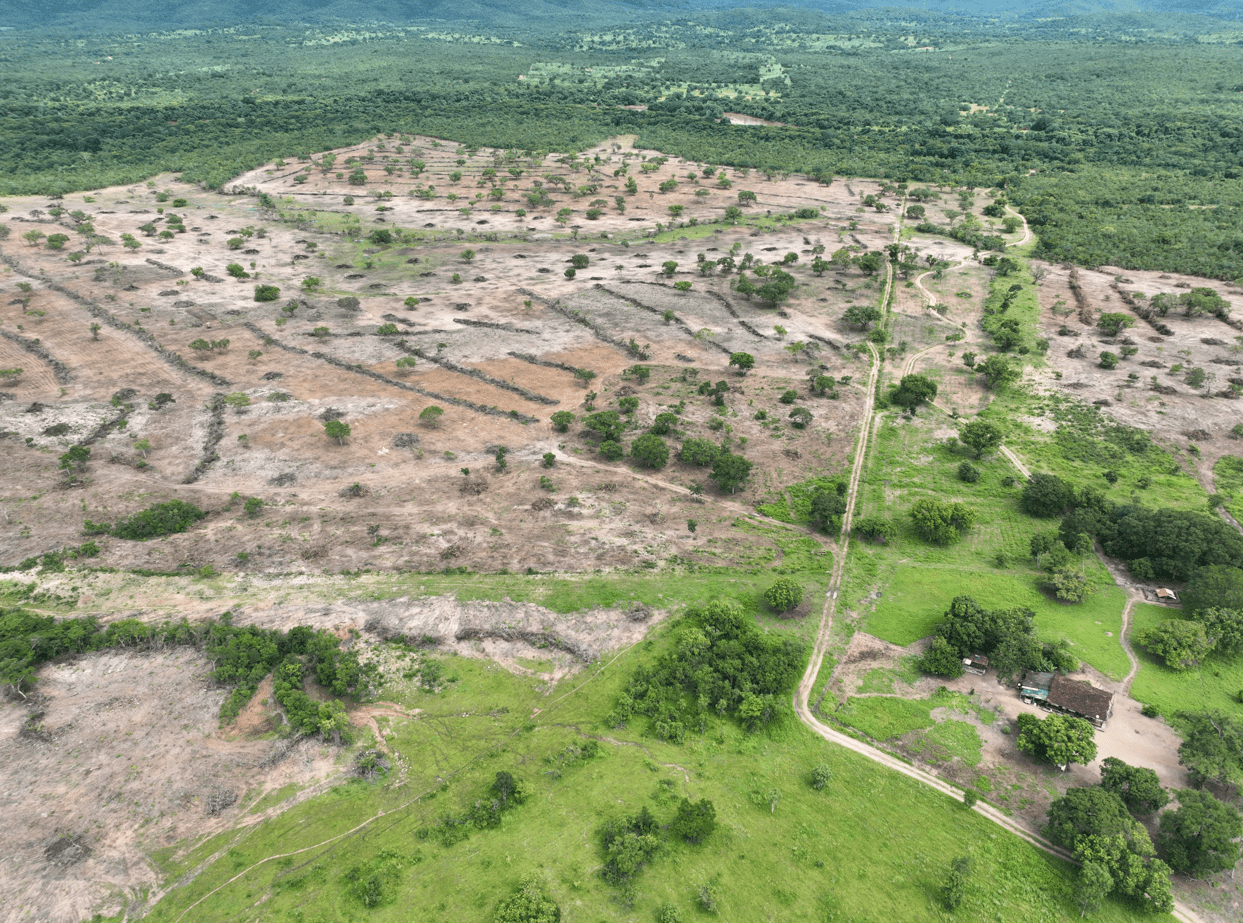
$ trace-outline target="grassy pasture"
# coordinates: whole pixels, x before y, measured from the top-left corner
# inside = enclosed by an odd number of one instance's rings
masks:
[[[927,411],[913,420],[884,416],[878,423],[856,516],[888,515],[898,520],[902,531],[887,547],[858,542],[851,544],[843,596],[852,609],[867,612],[866,631],[893,643],[907,645],[929,634],[955,595],[967,594],[989,607],[1025,606],[1036,611],[1038,632],[1047,640],[1069,638],[1079,656],[1108,675],[1121,678],[1129,667],[1118,640],[1125,595],[1114,587],[1106,569],[1095,560],[1083,562],[1094,591],[1083,604],[1070,605],[1055,601],[1037,588],[1038,574],[1028,553],[1031,536],[1056,529],[1056,520],[1043,521],[1022,514],[1017,503],[1021,488],[1014,467],[1000,454],[970,461],[981,471],[980,481],[970,485],[956,478],[957,466],[969,456],[946,446],[943,437],[953,432],[946,417]],[[960,542],[947,546],[930,545],[913,534],[904,515],[915,501],[924,497],[960,501],[977,510],[978,523]],[[999,566],[998,553],[1005,555],[1006,567]]]
[[[1203,711],[1213,709],[1237,711],[1240,693],[1243,689],[1243,659],[1228,661],[1211,655],[1198,670],[1178,671],[1171,670],[1134,640],[1140,632],[1181,615],[1169,608],[1148,604],[1137,604],[1132,611],[1132,635],[1133,647],[1141,666],[1132,686],[1132,696],[1140,702],[1157,706],[1167,718],[1179,711]]]
[[[408,759],[408,774],[401,784],[348,783],[259,825],[219,835],[167,869],[170,880],[214,853],[219,855],[189,883],[170,892],[148,917],[158,923],[170,922],[215,887],[225,885],[190,912],[197,919],[249,919],[261,904],[264,919],[317,921],[398,920],[457,921],[489,921],[497,902],[529,871],[542,873],[567,922],[653,919],[659,906],[670,902],[692,919],[697,885],[716,880],[723,918],[874,921],[940,919],[939,890],[952,856],[970,851],[978,869],[958,918],[970,921],[1056,921],[1073,916],[1069,867],[1003,832],[944,796],[827,743],[788,718],[765,735],[747,737],[731,725],[715,723],[682,748],[640,736],[640,728],[606,729],[598,724],[631,668],[669,643],[664,629],[613,664],[597,665],[548,694],[536,680],[514,676],[487,662],[448,657],[445,670],[457,679],[436,695],[405,688],[386,690],[385,697],[425,709],[424,718],[398,725],[389,745]],[[717,808],[718,830],[700,846],[670,845],[638,877],[631,907],[600,879],[597,831],[603,820],[646,806],[666,823],[680,796],[709,797]],[[418,836],[419,829],[472,803],[500,769],[512,771],[532,789],[527,803],[506,814],[503,824],[448,847]],[[382,854],[404,867],[386,903],[368,910],[350,894],[345,877],[351,869],[370,867]],[[549,759],[586,737],[607,735],[601,757],[554,773]],[[823,792],[811,789],[807,778],[812,765],[828,764],[833,780]],[[1107,921],[1130,919],[1127,908],[1110,902],[1098,917]],[[341,835],[382,810],[386,816],[353,834]],[[225,884],[265,856],[276,858]],[[765,793],[781,792],[774,810]]]

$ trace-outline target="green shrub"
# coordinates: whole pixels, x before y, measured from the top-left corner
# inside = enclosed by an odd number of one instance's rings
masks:
[[[128,518],[117,522],[111,529],[111,534],[120,538],[139,541],[161,536],[185,532],[208,514],[192,504],[179,500],[173,500],[157,504]]]
[[[779,579],[764,592],[764,598],[770,607],[780,613],[785,613],[798,607],[802,601],[804,593],[803,586],[791,578],[785,577]]]
[[[601,443],[599,449],[599,453],[606,461],[616,461],[620,459],[624,456],[625,452],[624,447],[618,442],[610,440]]]

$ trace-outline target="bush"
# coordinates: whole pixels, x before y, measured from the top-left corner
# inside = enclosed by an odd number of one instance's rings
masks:
[[[280,295],[280,288],[272,285],[257,285],[255,288],[254,301],[259,302],[272,302],[277,300]]]
[[[779,579],[764,592],[764,598],[768,605],[777,612],[784,613],[797,608],[802,601],[804,593],[802,586],[794,580],[788,577]]]
[[[974,511],[960,503],[945,503],[931,499],[921,499],[915,503],[909,514],[919,535],[927,541],[937,544],[948,544],[958,540],[975,523],[976,515]]]
[[[798,399],[798,392],[792,389],[788,389],[782,393],[779,399],[780,402],[787,405],[792,404]]]
[[[962,461],[958,467],[957,471],[957,475],[960,480],[966,483],[974,483],[978,482],[980,478],[980,471],[967,461]]]
[[[668,463],[669,451],[667,444],[659,436],[649,433],[636,438],[631,445],[631,455],[638,463],[644,467],[655,469],[661,469]]]
[[[813,788],[817,790],[823,790],[828,784],[831,779],[831,770],[828,765],[823,763],[817,765],[812,768],[810,776],[810,783]]]
[[[151,507],[115,524],[111,530],[111,534],[120,538],[139,541],[161,536],[185,532],[208,514],[192,504],[179,500],[171,500]]]
[[[709,440],[700,438],[693,438],[683,441],[679,454],[679,460],[685,463],[703,467],[711,467],[721,453],[721,449]]]
[[[867,517],[854,521],[852,532],[861,538],[876,543],[887,544],[898,535],[898,524],[893,520],[880,517]]]
[[[618,441],[608,440],[601,443],[599,447],[599,454],[607,461],[613,462],[622,458],[626,452],[623,447]]]

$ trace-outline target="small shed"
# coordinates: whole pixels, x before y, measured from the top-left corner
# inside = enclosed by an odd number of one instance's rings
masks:
[[[1156,597],[1161,600],[1178,601],[1178,598],[1174,591],[1168,588],[1158,588],[1156,591]]]
[[[989,666],[988,658],[980,654],[974,654],[968,658],[963,658],[963,666],[964,672],[976,675],[985,675]]]

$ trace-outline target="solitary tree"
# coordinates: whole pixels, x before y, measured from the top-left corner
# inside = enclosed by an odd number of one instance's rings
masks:
[[[985,453],[994,451],[1000,446],[1002,439],[1002,431],[990,421],[978,418],[974,418],[963,425],[959,430],[958,437],[961,442],[976,452],[976,458],[982,457]]]
[[[745,352],[735,352],[730,355],[728,364],[738,369],[740,375],[744,375],[754,367],[755,361],[754,357],[750,354]]]
[[[801,584],[789,577],[778,578],[764,593],[764,599],[773,610],[779,613],[784,613],[795,609],[802,601],[804,592]]]
[[[350,435],[351,429],[349,425],[340,420],[329,420],[324,423],[325,432],[328,437],[336,440],[338,444],[344,444],[346,440]]]
[[[443,409],[435,405],[429,405],[420,412],[419,419],[420,423],[431,428],[437,428],[440,424],[440,420],[444,413]]]
[[[894,404],[907,410],[914,416],[919,406],[924,403],[933,401],[938,391],[938,385],[926,376],[921,374],[911,374],[903,377],[899,385],[890,395],[890,401]]]
[[[557,411],[551,415],[551,421],[555,428],[560,432],[566,432],[568,428],[575,420],[575,415],[568,411]]]
[[[710,476],[718,485],[722,489],[732,494],[745,483],[752,469],[752,463],[742,456],[725,451],[721,451],[714,460]],[[685,453],[685,443],[683,449]]]

